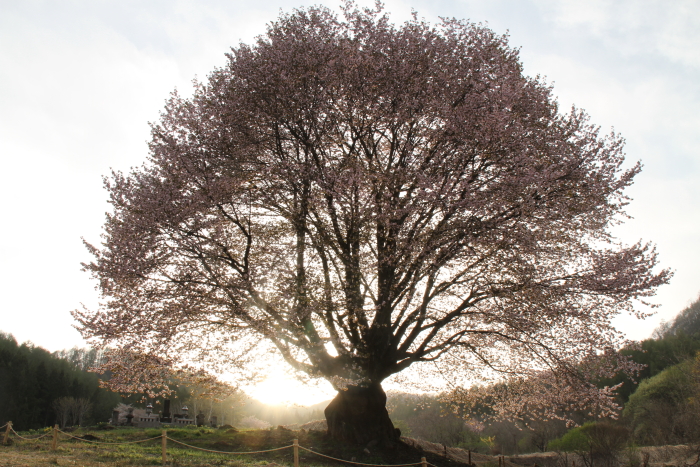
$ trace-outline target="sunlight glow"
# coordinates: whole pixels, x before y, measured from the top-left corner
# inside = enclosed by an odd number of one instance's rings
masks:
[[[308,406],[332,399],[336,394],[329,382],[321,381],[317,384],[305,384],[282,371],[273,373],[260,383],[254,386],[248,387],[242,390],[252,398],[266,404],[275,405],[291,405]]]

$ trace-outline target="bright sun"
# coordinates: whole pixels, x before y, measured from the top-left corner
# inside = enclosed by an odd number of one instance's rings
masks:
[[[324,381],[316,385],[307,385],[282,371],[271,373],[265,380],[258,384],[244,389],[244,391],[252,398],[266,404],[275,405],[293,405],[308,406],[331,399],[335,396],[336,393],[328,382]]]

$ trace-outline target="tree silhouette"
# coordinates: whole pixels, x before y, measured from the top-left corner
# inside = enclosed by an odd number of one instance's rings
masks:
[[[601,136],[582,111],[560,114],[550,88],[538,78],[524,77],[517,51],[486,27],[453,20],[434,26],[415,18],[397,28],[380,10],[358,10],[347,3],[344,21],[322,7],[282,15],[255,44],[233,48],[226,67],[214,71],[189,100],[173,94],[152,133],[149,163],[127,175],[115,172],[105,182],[114,211],[107,216],[102,246],[88,246],[96,259],[84,267],[97,278],[104,298],[100,310],[74,312],[84,336],[123,350],[111,354],[117,369],[142,386],[161,377],[169,366],[196,361],[216,370],[219,363],[243,369],[255,367],[256,350],[276,354],[300,373],[325,378],[340,392],[325,411],[330,433],[336,438],[365,443],[373,440],[390,442],[398,437],[386,412],[382,381],[414,365],[438,361],[457,378],[480,369],[516,376],[546,369],[556,375],[575,375],[577,362],[615,344],[618,336],[609,320],[668,281],[669,271],[652,272],[657,256],[650,245],[619,246],[609,234],[609,226],[624,216],[625,190],[641,166],[623,170],[623,140],[616,135]],[[571,377],[560,389],[585,394],[588,399],[610,395]]]

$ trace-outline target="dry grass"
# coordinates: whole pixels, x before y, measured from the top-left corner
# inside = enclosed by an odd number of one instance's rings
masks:
[[[441,444],[431,442],[419,439],[407,438],[401,438],[406,443],[420,448],[425,452],[433,453],[439,455],[444,456],[452,460],[466,465],[471,460],[472,464],[477,467],[485,467],[498,465],[498,456],[494,456],[473,452],[470,453],[464,449],[452,447],[447,447]],[[519,464],[512,462],[507,455],[503,460],[504,467],[518,467]]]
[[[161,439],[135,444],[123,444],[119,445],[97,444],[67,438],[61,434],[57,451],[52,451],[50,437],[39,440],[26,441],[14,437],[10,446],[0,446],[0,467],[44,467],[63,466],[86,467],[124,467],[161,465]],[[262,467],[270,465],[269,460],[255,459],[242,459],[231,455],[215,454],[179,447],[174,442],[169,442],[167,452],[168,466],[202,467],[207,466],[236,467]],[[113,443],[132,441],[159,436],[160,430],[145,430],[127,429],[107,432],[81,430],[70,434],[77,436],[84,436],[89,433],[100,442]],[[221,438],[213,435],[213,430],[193,430],[169,430],[168,435],[185,443],[210,449],[228,450],[211,446],[212,442],[219,443]],[[22,433],[22,435],[36,435],[36,433]],[[288,454],[291,460],[291,450]]]
[[[319,431],[293,431],[280,427],[276,429],[240,431],[203,428],[180,428],[168,430],[168,437],[187,444],[210,450],[233,452],[245,452],[269,449],[292,445],[293,439],[298,439],[301,446],[334,458],[373,464],[406,464],[420,462],[421,456],[426,456],[429,462],[438,467],[464,467],[463,462],[445,458],[415,445],[402,444],[383,450],[373,447],[371,453],[363,447],[336,444]],[[55,452],[51,450],[50,436],[39,440],[25,441],[14,438],[11,446],[0,446],[0,467],[50,467],[54,466],[115,467],[161,465],[161,440],[157,439],[139,444],[93,444],[60,435],[58,448]],[[168,466],[197,467],[211,466],[232,467],[290,467],[293,462],[292,448],[263,454],[248,455],[216,454],[178,446],[174,441],[168,441]],[[162,432],[158,429],[142,429],[128,428],[106,431],[81,429],[70,434],[105,443],[120,443],[158,437]],[[326,460],[314,454],[300,450],[300,464],[304,467],[351,467],[348,463]],[[26,436],[35,436],[41,433],[21,433]]]

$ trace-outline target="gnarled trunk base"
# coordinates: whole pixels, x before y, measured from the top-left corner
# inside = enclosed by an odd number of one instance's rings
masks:
[[[375,384],[368,387],[349,387],[343,391],[339,391],[337,395],[326,408],[324,412],[326,417],[328,428],[328,433],[333,439],[347,443],[366,445],[373,445],[392,446],[400,438],[400,431],[395,429],[386,409],[386,403],[387,397],[380,384]]]

